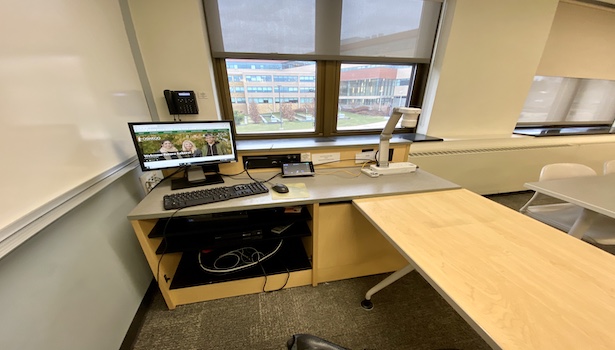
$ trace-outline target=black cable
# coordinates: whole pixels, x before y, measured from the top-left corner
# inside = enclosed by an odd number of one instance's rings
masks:
[[[247,171],[244,168],[244,170],[238,173],[234,174],[226,174],[218,173],[219,175],[224,176],[230,177],[235,176],[237,176],[242,174]]]
[[[256,182],[260,182],[259,181],[253,178],[250,174],[248,170],[248,164],[249,160],[246,160],[244,164],[244,169],[249,178]]]
[[[248,164],[249,160],[246,160],[244,163],[244,170],[246,174],[247,174],[249,178],[256,182],[264,183],[268,183],[271,180],[280,175],[281,175],[281,172],[278,173],[266,180],[260,181],[262,180],[258,180],[253,177],[250,174],[248,170]]]
[[[278,173],[268,179],[262,182],[266,182],[268,183],[269,181],[282,174],[281,172]]]
[[[174,215],[178,213],[183,208],[179,208],[174,212],[172,213],[167,222],[166,222],[162,232],[162,242],[164,242],[164,246],[157,264],[156,280],[159,284],[159,278],[160,268],[161,262],[165,254],[168,247],[168,244],[166,234],[167,229],[170,222]],[[165,276],[165,280],[166,282],[166,278]]]
[[[281,260],[277,259],[277,261],[281,263],[284,267],[287,273],[287,276],[285,281],[283,285],[278,289],[270,290],[266,290],[267,280],[268,282],[267,276],[268,276],[261,262],[259,260],[259,266],[260,266],[264,276],[265,280],[263,285],[262,292],[267,293],[269,293],[279,291],[285,288],[290,278],[290,272],[287,266]]]

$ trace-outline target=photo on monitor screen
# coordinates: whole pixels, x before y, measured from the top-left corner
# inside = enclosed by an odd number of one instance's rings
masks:
[[[194,122],[163,122],[129,123],[130,130],[142,170],[146,171],[194,165],[218,164],[237,161],[237,154],[235,140],[234,126],[232,121],[196,121]]]

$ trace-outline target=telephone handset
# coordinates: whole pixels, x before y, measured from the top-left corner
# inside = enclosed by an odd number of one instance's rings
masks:
[[[198,106],[196,100],[196,96],[194,91],[178,91],[164,90],[164,94],[168,107],[170,115],[187,114],[198,114]]]

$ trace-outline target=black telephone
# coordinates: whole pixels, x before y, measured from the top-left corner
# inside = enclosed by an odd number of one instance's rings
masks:
[[[170,115],[187,114],[198,114],[198,106],[196,100],[196,96],[194,91],[178,91],[164,90],[164,94],[168,107]]]

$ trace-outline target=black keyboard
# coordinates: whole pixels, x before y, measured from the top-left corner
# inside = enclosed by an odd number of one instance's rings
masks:
[[[260,194],[269,192],[268,188],[261,182],[252,182],[252,183],[221,187],[211,188],[186,192],[175,193],[170,195],[165,195],[163,198],[163,205],[166,210],[176,209],[228,200],[236,198]]]

